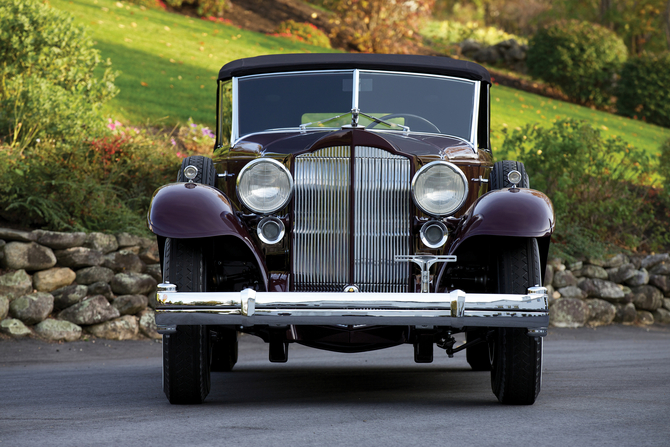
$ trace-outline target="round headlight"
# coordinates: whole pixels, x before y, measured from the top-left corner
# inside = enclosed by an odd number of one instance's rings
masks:
[[[242,203],[254,213],[265,214],[279,210],[287,204],[291,197],[293,186],[293,180],[291,174],[282,164],[275,160],[267,158],[261,158],[249,162],[240,172],[237,181],[237,194]]]
[[[443,216],[453,214],[464,204],[468,194],[468,186],[466,177],[458,167],[451,163],[443,161],[436,161],[423,166],[415,175],[412,181],[412,191],[414,200],[417,206],[427,214],[435,216]]]

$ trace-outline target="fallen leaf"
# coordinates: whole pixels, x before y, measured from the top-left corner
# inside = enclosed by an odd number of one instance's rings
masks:
[[[142,81],[141,84],[143,87],[148,87],[148,84],[147,83]]]

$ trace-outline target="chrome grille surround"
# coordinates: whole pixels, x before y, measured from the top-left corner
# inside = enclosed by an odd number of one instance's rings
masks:
[[[400,293],[409,291],[409,264],[394,262],[394,255],[410,255],[411,239],[411,195],[410,191],[411,167],[409,159],[377,148],[357,146],[355,150],[353,184],[354,210],[351,209],[350,149],[347,145],[318,150],[312,153],[299,155],[295,160],[295,216],[293,240],[293,266],[295,291],[342,291],[345,286],[352,283],[358,286],[361,292],[391,292]],[[354,216],[353,258],[354,272],[352,279],[349,272],[351,235],[350,214],[353,210]]]

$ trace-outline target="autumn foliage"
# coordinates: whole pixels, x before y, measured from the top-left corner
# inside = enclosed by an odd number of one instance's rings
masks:
[[[386,53],[406,53],[406,42],[414,37],[414,33],[419,27],[419,20],[430,15],[435,0],[326,0],[323,4],[336,13],[339,19],[335,20],[334,27],[332,31],[333,35],[347,35],[347,40],[352,49],[363,52]]]

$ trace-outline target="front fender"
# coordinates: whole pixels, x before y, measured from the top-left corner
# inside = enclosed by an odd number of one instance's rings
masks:
[[[151,231],[160,236],[174,238],[199,238],[228,235],[237,236],[250,242],[249,234],[236,215],[228,198],[217,189],[197,183],[172,183],[159,188],[153,195],[148,214],[148,224]]]
[[[267,290],[268,282],[268,273],[262,253],[255,244],[248,231],[235,214],[230,201],[221,191],[205,185],[194,183],[172,183],[159,188],[153,195],[148,214],[148,224],[151,231],[161,237],[182,239],[215,237],[220,236],[232,236],[241,240],[249,249],[257,263]]]
[[[553,232],[555,224],[555,217],[552,203],[546,195],[536,190],[521,188],[507,188],[488,192],[482,196],[466,211],[461,222],[453,233],[454,238],[449,250],[451,254],[466,240],[472,237],[485,235],[490,236],[527,237],[541,238],[550,236]]]

